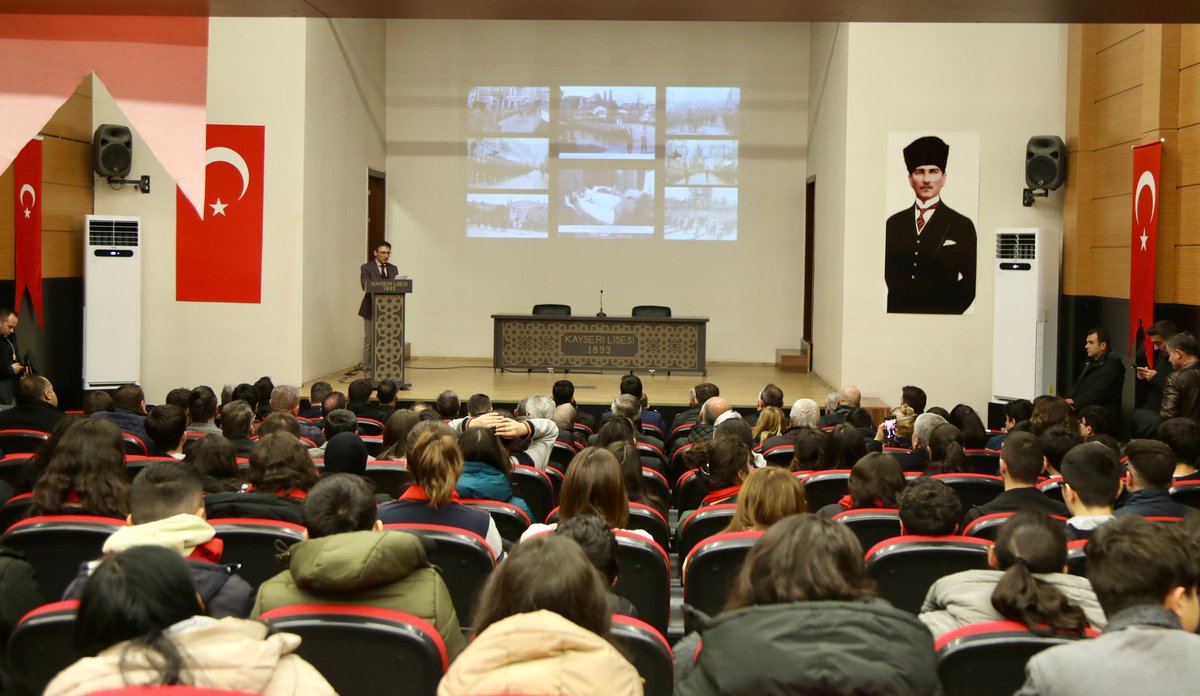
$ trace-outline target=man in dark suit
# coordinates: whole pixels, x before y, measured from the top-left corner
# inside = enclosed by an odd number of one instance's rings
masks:
[[[27,429],[48,432],[52,431],[56,424],[64,417],[64,413],[57,408],[58,400],[51,383],[47,378],[40,376],[28,376],[20,382],[16,401],[17,405],[13,408],[0,412],[0,429]]]
[[[937,137],[925,136],[910,143],[903,152],[911,186],[917,197],[914,205],[889,217],[886,223],[885,259],[885,279],[888,289],[887,309],[888,313],[961,314],[975,301],[977,233],[971,220],[950,208],[939,197],[946,180],[947,144]]]
[[[13,310],[4,308],[0,310],[0,404],[13,404],[18,390],[18,385],[21,375],[25,373],[25,366],[20,364],[16,346],[14,333],[19,319]]]
[[[1102,406],[1108,409],[1110,413],[1119,418],[1121,413],[1121,398],[1124,381],[1125,367],[1119,356],[1110,350],[1110,336],[1106,329],[1098,327],[1089,331],[1085,343],[1085,349],[1088,358],[1082,371],[1073,384],[1068,401],[1077,413],[1088,406],[1095,405]]]
[[[380,241],[376,246],[373,252],[374,260],[363,264],[360,269],[360,283],[365,291],[367,280],[394,279],[398,276],[398,270],[396,266],[388,263],[391,252],[391,244],[386,241]],[[371,338],[373,331],[374,318],[369,294],[364,294],[358,314],[363,319],[365,324],[363,360],[363,368],[367,379],[374,379],[374,356],[371,349]]]

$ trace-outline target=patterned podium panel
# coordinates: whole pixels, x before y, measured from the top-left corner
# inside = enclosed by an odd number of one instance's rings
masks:
[[[705,355],[707,317],[647,318],[615,317],[597,318],[564,316],[494,315],[494,349],[493,368],[498,369],[593,368],[598,369],[656,369],[705,372],[706,368]]]
[[[374,294],[374,321],[375,377],[377,381],[390,379],[399,382],[404,382],[404,310],[405,294]]]

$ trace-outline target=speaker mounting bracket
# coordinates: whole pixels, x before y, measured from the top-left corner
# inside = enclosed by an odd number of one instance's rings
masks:
[[[137,179],[125,179],[117,177],[106,177],[110,186],[118,186],[123,187],[130,184],[135,185],[142,194],[149,194],[151,190],[151,179],[149,175],[144,175]]]
[[[1025,188],[1023,194],[1022,205],[1025,207],[1029,207],[1033,206],[1036,197],[1049,197],[1049,189],[1039,189]]]

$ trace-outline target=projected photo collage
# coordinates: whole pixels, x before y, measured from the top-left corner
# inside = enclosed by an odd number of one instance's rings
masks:
[[[599,238],[652,238],[661,229],[662,238],[672,240],[733,240],[737,239],[739,89],[722,87],[557,86],[551,87],[475,87],[468,93],[467,186],[467,237],[548,238],[551,226],[559,236]],[[658,213],[658,198],[662,199],[662,218]]]

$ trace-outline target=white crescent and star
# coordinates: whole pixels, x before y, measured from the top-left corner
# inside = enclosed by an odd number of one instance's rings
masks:
[[[30,202],[23,210],[25,218],[31,218],[31,209],[36,205],[36,190],[29,184],[24,184],[21,188],[18,196],[21,205],[25,205],[24,197],[27,192],[30,194],[31,198]]]
[[[241,155],[233,149],[225,147],[214,147],[206,150],[206,166],[218,162],[224,162],[234,167],[238,172],[242,181],[242,189],[238,201],[244,196],[248,189],[250,178],[248,167]],[[213,211],[213,216],[226,214],[225,209],[231,204],[225,203],[218,197],[214,203],[208,205]]]
[[[1140,217],[1139,213],[1140,205],[1140,199],[1143,189],[1148,189],[1151,196],[1151,212],[1148,219],[1153,220],[1155,215],[1157,202],[1156,197],[1156,182],[1154,176],[1148,171],[1144,171],[1141,175],[1135,188],[1135,199],[1134,204],[1135,222],[1140,223]],[[1143,228],[1142,235],[1138,238],[1141,244],[1140,251],[1147,251],[1148,236]]]

